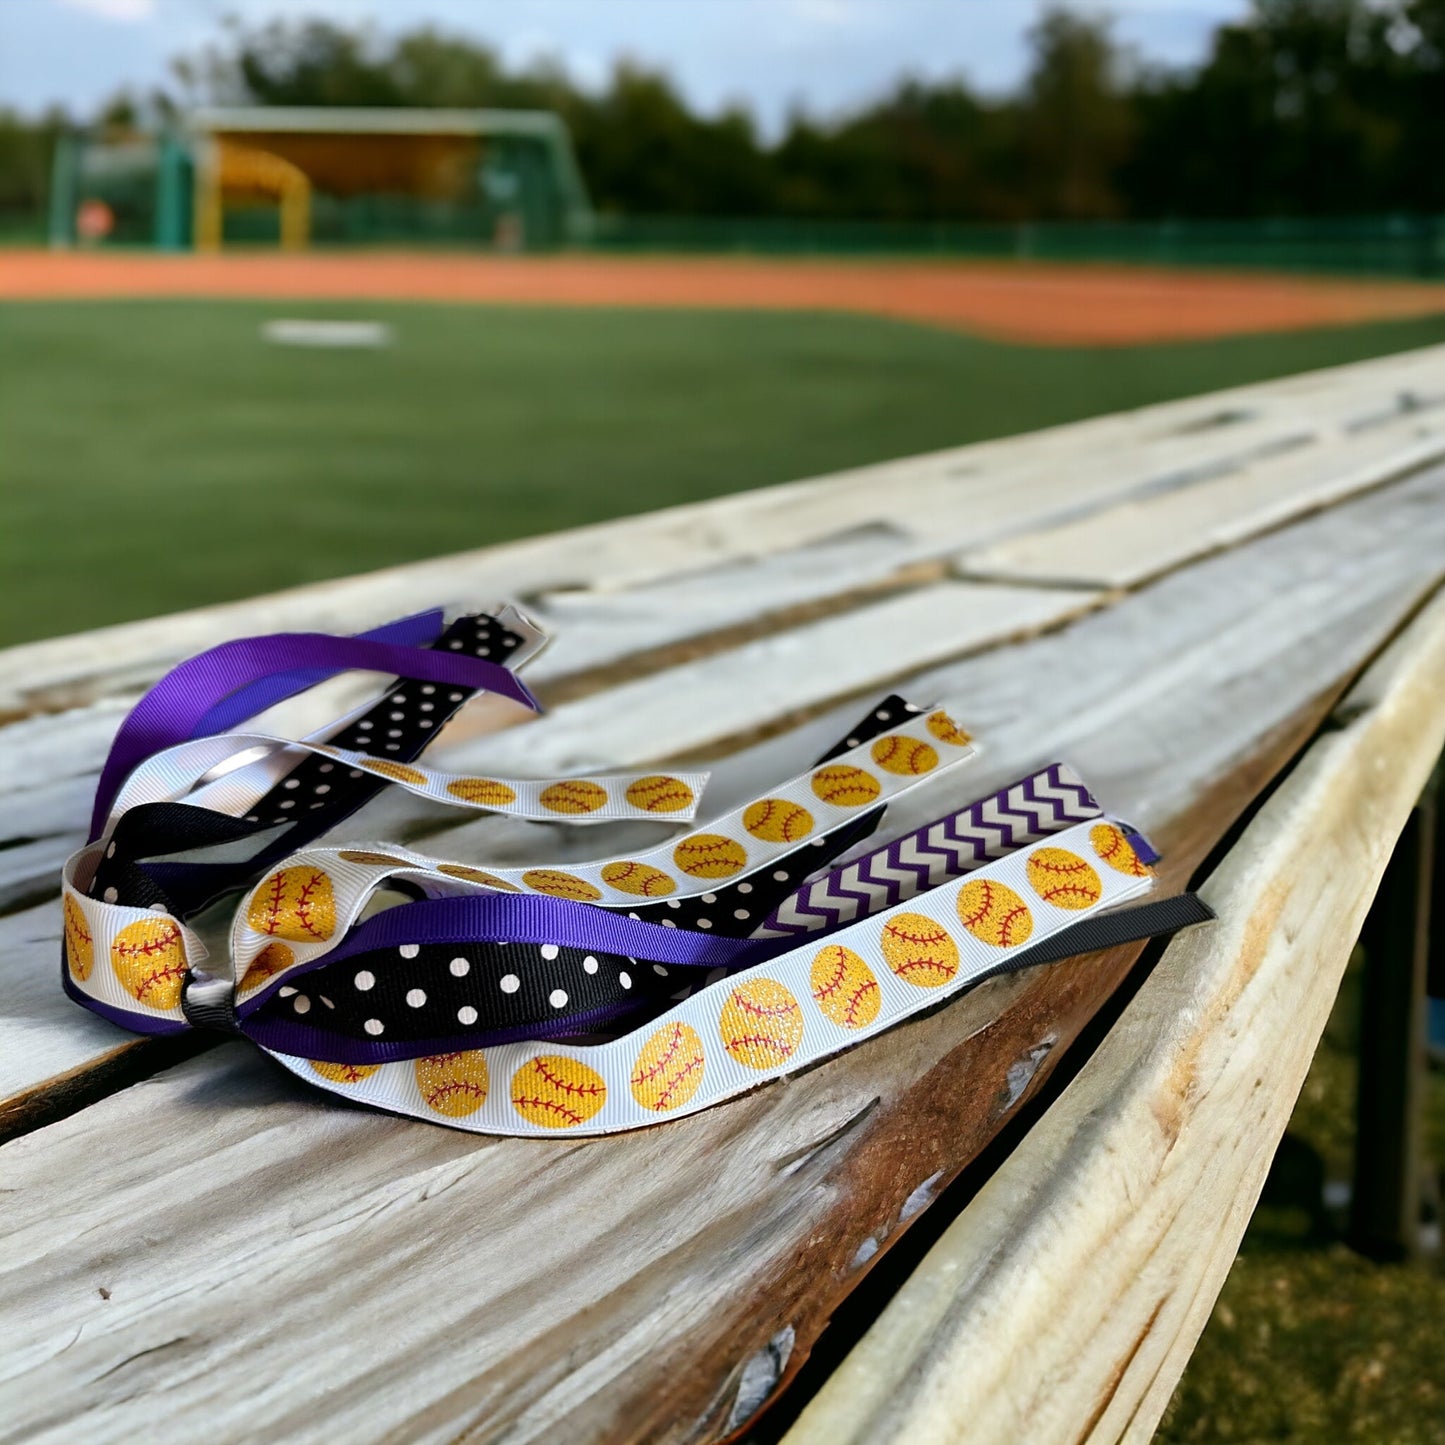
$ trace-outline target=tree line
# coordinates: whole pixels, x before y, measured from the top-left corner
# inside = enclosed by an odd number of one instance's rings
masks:
[[[905,78],[882,98],[834,121],[794,113],[777,139],[764,138],[746,109],[700,116],[663,72],[630,61],[619,64],[601,90],[582,89],[554,62],[510,71],[487,45],[424,28],[387,38],[317,19],[230,27],[223,43],[175,63],[175,87],[143,101],[121,95],[99,116],[100,125],[119,130],[198,101],[271,105],[542,107],[559,111],[571,129],[581,167],[597,209],[625,214],[877,219],[895,221],[1307,216],[1445,212],[1445,0],[1255,0],[1246,16],[1216,29],[1201,63],[1180,69],[1152,64],[1118,43],[1108,20],[1062,8],[1047,10],[1030,32],[1028,73],[1015,94],[990,98],[961,78],[935,83]],[[41,204],[49,146],[65,116],[31,121],[0,111],[0,209]]]

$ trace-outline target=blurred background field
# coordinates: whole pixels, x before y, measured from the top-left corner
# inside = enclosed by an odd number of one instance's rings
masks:
[[[1096,414],[1445,339],[1445,318],[1143,347],[1080,348],[1015,346],[878,318],[823,314],[311,304],[133,300],[0,306],[0,330],[10,362],[0,394],[0,558],[6,578],[0,640],[9,643],[146,616]],[[262,338],[265,322],[290,315],[384,321],[391,344],[356,350],[279,346]]]
[[[1097,10],[906,0],[557,0],[529,9],[500,0],[302,3],[190,0],[0,0],[0,645],[16,644],[1445,340],[1445,0],[1154,0]],[[1340,1234],[1350,1165],[1358,971],[1352,971],[1239,1259],[1158,1436],[1162,1441],[1445,1442],[1445,1280],[1435,1266],[1378,1265],[1348,1251]],[[284,242],[308,264],[377,254],[416,291],[441,257],[507,265],[529,304],[496,305],[439,294],[234,279]],[[662,293],[670,257],[786,257],[802,278],[847,259],[854,304],[753,303]],[[985,303],[947,313],[900,299],[900,257],[982,291],[1061,263],[1043,327],[984,325]],[[559,259],[624,258],[657,284],[657,303],[567,305]],[[286,319],[380,323],[384,345],[280,346],[263,329]],[[566,139],[586,206],[510,120],[523,111]],[[436,167],[403,165],[381,119],[421,111]],[[1138,264],[1191,270],[1142,330],[1127,309],[1159,280]],[[1434,1073],[1429,1110],[1433,1159],[1445,1159],[1445,1076]],[[300,162],[332,121],[344,133],[309,176]],[[1114,316],[1099,301],[1104,262],[1123,280]]]

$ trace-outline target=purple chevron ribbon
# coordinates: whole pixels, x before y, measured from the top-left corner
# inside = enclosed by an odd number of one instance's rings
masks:
[[[1055,763],[950,816],[931,823],[829,873],[787,898],[751,936],[755,939],[778,938],[835,929],[895,905],[984,864],[1101,814],[1102,810],[1076,773],[1063,764]]]

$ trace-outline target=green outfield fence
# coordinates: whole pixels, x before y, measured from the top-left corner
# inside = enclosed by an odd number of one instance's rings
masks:
[[[592,246],[609,251],[842,255],[897,254],[1267,269],[1419,277],[1445,277],[1445,217],[1326,218],[1228,221],[1193,220],[992,224],[626,216],[600,214],[594,219]]]
[[[1445,216],[1018,223],[1012,224],[599,215],[593,216],[586,248],[615,253],[679,252],[833,256],[901,255],[1212,267],[1445,279]],[[494,218],[485,205],[377,195],[342,202],[319,194],[314,201],[314,239],[317,246],[398,245],[488,247]],[[112,196],[118,222],[114,242],[134,246],[157,245],[153,174],[142,175],[144,194]],[[275,244],[277,224],[274,213],[237,211],[226,216],[227,242]],[[0,246],[42,242],[45,220],[29,213],[0,211]],[[526,249],[553,249],[556,228],[530,227]]]

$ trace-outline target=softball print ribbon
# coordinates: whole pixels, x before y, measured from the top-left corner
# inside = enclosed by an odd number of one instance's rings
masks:
[[[416,761],[441,725],[481,689],[537,706],[511,674],[545,639],[514,607],[443,622],[423,613],[351,639],[280,635],[225,645],[180,666],[145,697],[123,725],[97,791],[95,841],[68,860],[63,876],[63,985],[79,1002],[135,1032],[165,1033],[202,1025],[242,1032],[308,1082],[414,1118],[499,1134],[609,1133],[691,1113],[833,1054],[995,973],[1199,921],[1199,907],[1122,908],[1151,887],[1153,851],[1123,823],[1104,817],[1083,783],[1059,764],[827,871],[876,826],[888,802],[972,759],[972,739],[948,713],[888,698],[811,768],[729,813],[653,847],[589,863],[511,868],[439,860],[382,842],[326,849],[304,846],[387,786],[449,805],[576,823],[640,817],[674,825],[692,819],[706,774],[668,771],[529,780],[440,772]],[[291,742],[235,726],[340,670],[393,666],[403,675],[378,698],[314,736]],[[213,969],[190,918],[217,896],[254,884],[235,914],[227,963]],[[374,911],[382,887],[409,892],[416,901]]]
[[[1011,959],[1088,916],[1130,902],[1150,890],[1154,880],[1119,823],[1107,819],[1065,830],[1043,845],[1001,858],[959,879],[702,989],[637,1030],[596,1045],[525,1041],[377,1063],[320,1061],[277,1053],[278,1060],[306,1082],[396,1112],[482,1133],[541,1136],[606,1134],[691,1114],[833,1055],[1008,967]]]

